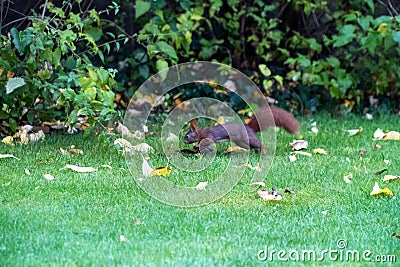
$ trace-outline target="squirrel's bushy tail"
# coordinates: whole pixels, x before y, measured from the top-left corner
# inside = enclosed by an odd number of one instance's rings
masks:
[[[272,126],[281,127],[285,129],[288,133],[294,134],[298,131],[300,127],[299,123],[293,115],[285,110],[274,106],[269,106],[272,113],[272,117],[270,111],[266,108],[258,110],[254,115],[250,117],[250,122],[246,125],[256,132],[262,131]]]

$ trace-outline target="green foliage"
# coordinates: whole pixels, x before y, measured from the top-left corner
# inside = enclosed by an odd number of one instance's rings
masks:
[[[314,110],[325,108],[327,103],[322,102],[324,97],[333,103],[342,103],[346,100],[351,100],[363,107],[369,106],[368,96],[397,95],[400,84],[400,68],[398,62],[400,51],[400,16],[373,1],[351,1],[347,3],[320,0],[306,1],[287,1],[287,3],[256,1],[249,3],[241,1],[232,1],[226,2],[214,0],[204,1],[193,0],[179,1],[170,0],[153,2],[145,1],[136,2],[136,12],[141,15],[136,17],[136,23],[143,25],[137,33],[136,41],[141,47],[128,56],[130,64],[139,71],[133,80],[143,81],[149,74],[163,69],[175,63],[199,60],[215,60],[232,66],[261,78],[259,85],[263,87],[266,93],[279,98],[280,95],[294,96],[286,91],[297,92],[307,109]],[[136,59],[145,52],[146,56],[140,57],[142,61]],[[266,68],[272,72],[265,75]]]
[[[79,116],[86,116],[91,125],[98,121],[108,120],[115,111],[113,105],[114,95],[112,88],[116,85],[115,78],[115,70],[93,66],[97,58],[104,62],[104,55],[97,42],[103,37],[102,24],[99,13],[93,9],[77,13],[64,11],[71,8],[71,4],[65,1],[63,7],[57,7],[50,3],[45,7],[50,13],[48,17],[41,18],[34,16],[27,28],[19,30],[13,27],[8,35],[0,35],[1,45],[0,50],[0,87],[7,89],[0,92],[0,119],[7,121],[13,132],[19,123],[36,124],[43,121],[64,120],[68,116],[68,126],[76,123]]]

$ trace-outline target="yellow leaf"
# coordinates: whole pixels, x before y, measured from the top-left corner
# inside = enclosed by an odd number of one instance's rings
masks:
[[[386,188],[382,189],[380,188],[378,183],[376,181],[374,186],[373,189],[370,194],[371,196],[375,195],[382,194],[393,196],[394,195],[392,191],[390,189]]]
[[[247,150],[241,147],[237,146],[228,146],[228,147],[225,152],[227,153],[238,152],[242,152],[247,151]]]
[[[93,172],[97,170],[92,167],[82,167],[74,165],[67,164],[66,166],[61,169],[70,169],[76,172],[86,173],[87,172]]]
[[[14,141],[13,143],[14,139],[13,136],[7,136],[3,138],[2,141],[4,144],[10,145],[14,145]]]
[[[153,170],[150,174],[150,176],[168,176],[171,172],[171,167],[170,169],[167,165],[166,167],[159,167]]]
[[[394,175],[385,175],[383,179],[383,181],[388,181],[398,179],[400,179],[400,176]]]
[[[327,155],[327,151],[325,149],[319,148],[317,148],[313,150],[313,153],[316,154],[320,154]]]
[[[19,160],[20,160],[20,159],[11,154],[0,154],[0,159],[3,158],[13,158]]]
[[[400,133],[395,131],[391,131],[386,134],[385,135],[383,138],[383,140],[400,140]]]

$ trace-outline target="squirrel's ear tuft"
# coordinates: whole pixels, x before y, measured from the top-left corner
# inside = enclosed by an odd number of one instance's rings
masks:
[[[190,122],[190,126],[193,127],[198,128],[197,120],[196,119],[192,119]]]

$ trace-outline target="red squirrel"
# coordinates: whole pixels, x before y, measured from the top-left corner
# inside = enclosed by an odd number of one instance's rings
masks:
[[[295,134],[299,129],[299,123],[292,114],[280,108],[273,106],[269,106],[274,119],[273,121],[267,108],[263,108],[259,110],[252,116],[250,118],[248,123],[244,125],[245,132],[244,132],[241,124],[231,124],[217,125],[212,127],[198,128],[197,121],[194,119],[190,121],[190,129],[184,138],[184,143],[187,144],[198,142],[195,147],[203,151],[203,148],[208,148],[213,143],[229,141],[230,140],[240,147],[247,149],[256,149],[260,150],[262,155],[266,154],[264,147],[256,135],[256,132],[262,131],[272,126],[282,127],[291,134]],[[259,119],[260,125],[258,122]]]

